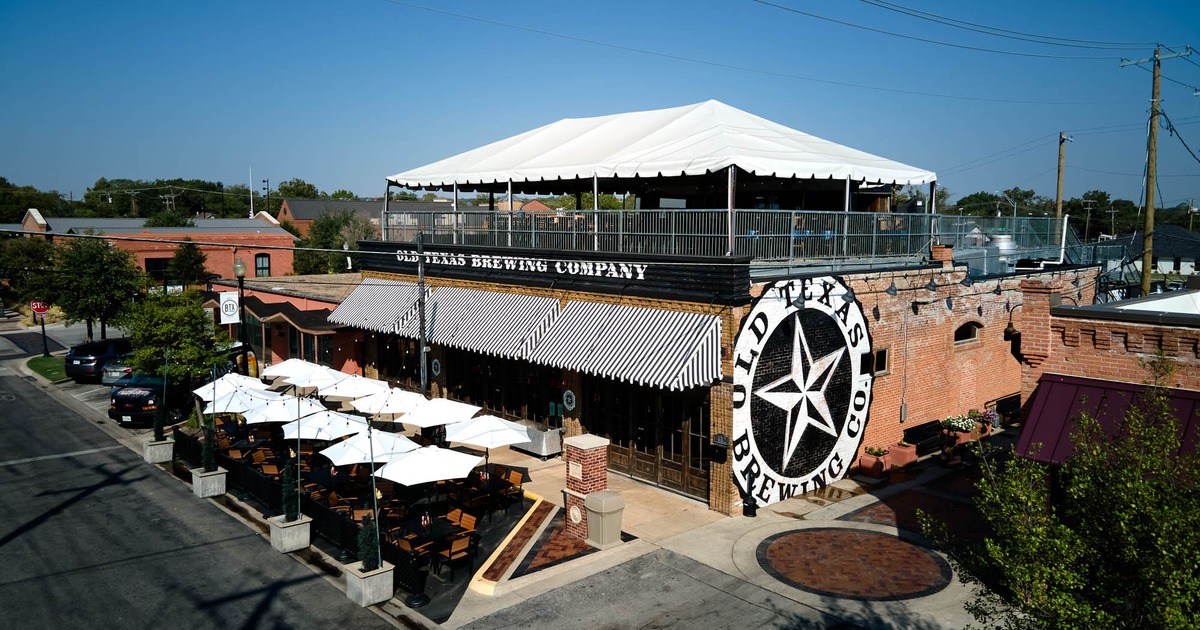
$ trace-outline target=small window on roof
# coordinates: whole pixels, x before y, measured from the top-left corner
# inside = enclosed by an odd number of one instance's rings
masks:
[[[968,322],[956,328],[954,335],[954,341],[956,344],[974,341],[978,339],[978,332],[982,325],[977,322]]]

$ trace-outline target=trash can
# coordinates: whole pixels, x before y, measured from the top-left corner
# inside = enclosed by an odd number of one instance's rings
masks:
[[[619,494],[613,491],[605,490],[586,495],[584,506],[587,511],[588,536],[585,542],[598,549],[605,549],[621,544],[621,525],[624,503]]]

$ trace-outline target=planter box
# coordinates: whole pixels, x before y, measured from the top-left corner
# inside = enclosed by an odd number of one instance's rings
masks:
[[[889,448],[889,457],[892,466],[903,468],[918,462],[917,446],[911,444],[908,446],[893,446]]]
[[[143,453],[144,459],[147,463],[153,464],[166,463],[172,461],[174,454],[174,441],[169,439],[161,441],[155,441],[152,439],[144,443]]]
[[[958,445],[973,441],[977,441],[982,438],[990,435],[991,431],[991,426],[977,423],[973,430],[965,432],[947,430],[947,433],[953,441],[951,445]]]
[[[875,456],[867,454],[863,454],[859,460],[860,473],[866,476],[876,478],[884,477],[886,473],[890,468],[890,460],[889,455]]]
[[[282,553],[288,553],[307,548],[311,541],[311,526],[312,518],[302,515],[296,520],[289,522],[285,521],[285,514],[267,519],[270,526],[270,536],[272,548]]]
[[[392,599],[394,593],[392,565],[384,562],[376,570],[366,573],[361,572],[361,562],[357,562],[345,567],[344,573],[346,581],[346,594],[349,599],[363,608]]]
[[[203,498],[219,496],[225,494],[226,490],[226,470],[219,467],[214,472],[205,472],[203,468],[191,469],[193,493],[197,496]]]

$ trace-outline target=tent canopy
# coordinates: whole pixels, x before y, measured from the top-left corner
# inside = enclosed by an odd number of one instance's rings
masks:
[[[563,120],[431,164],[391,176],[388,182],[411,189],[448,189],[457,184],[464,190],[498,184],[590,179],[674,177],[712,173],[733,165],[752,174],[779,178],[828,179],[887,184],[924,184],[937,180],[934,173],[830,142],[767,120],[714,100],[697,104],[667,109]]]

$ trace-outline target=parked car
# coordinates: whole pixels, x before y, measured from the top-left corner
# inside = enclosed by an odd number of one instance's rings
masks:
[[[65,374],[77,382],[91,381],[95,382],[101,380],[104,367],[110,362],[119,357],[132,351],[132,346],[130,340],[126,338],[115,338],[101,340],[80,344],[70,348],[65,358]]]
[[[160,408],[165,409],[165,424],[175,424],[187,416],[193,404],[193,390],[235,369],[240,356],[241,344],[236,342],[225,349],[226,361],[201,378],[184,383],[172,383],[167,387],[161,375],[134,373],[122,377],[114,383],[110,396],[109,418],[123,425],[152,424]]]
[[[101,380],[102,384],[109,385],[113,385],[121,378],[132,373],[132,369],[127,362],[133,353],[126,353],[109,362],[104,368]]]

